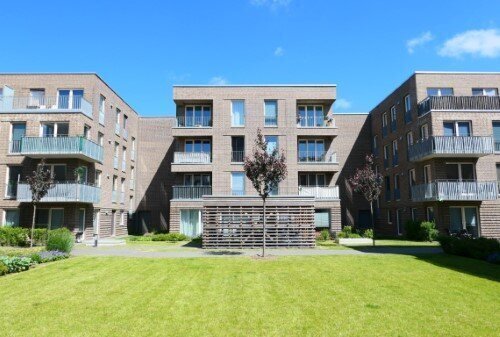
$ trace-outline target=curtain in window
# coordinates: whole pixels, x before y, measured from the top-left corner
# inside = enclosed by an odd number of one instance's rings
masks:
[[[244,126],[245,121],[244,110],[244,101],[237,100],[239,101],[232,101],[232,125],[235,126]]]
[[[277,102],[275,101],[266,101],[265,104],[265,125],[276,125],[277,123]]]
[[[198,236],[202,234],[201,211],[199,210],[181,210],[181,233],[188,236],[192,238]]]
[[[466,207],[464,210],[465,219],[465,223],[467,231],[474,236],[478,236],[477,216],[476,212],[476,208],[470,207]]]
[[[67,109],[69,108],[69,104],[70,90],[59,90],[58,103],[58,108],[61,109]]]
[[[80,109],[81,107],[81,102],[83,97],[84,91],[82,90],[73,90],[73,96],[72,105],[73,109]]]
[[[19,224],[19,210],[6,210],[5,217],[5,226],[13,227],[14,226],[18,226]]]
[[[329,217],[329,212],[327,211],[319,210],[315,212],[315,227],[320,228],[329,228],[329,222],[330,224]]]

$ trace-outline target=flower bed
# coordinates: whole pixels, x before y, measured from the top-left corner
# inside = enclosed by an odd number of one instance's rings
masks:
[[[57,251],[41,251],[25,256],[0,256],[0,276],[7,274],[20,272],[28,270],[32,267],[40,264],[59,260],[68,258],[70,254],[66,253]]]

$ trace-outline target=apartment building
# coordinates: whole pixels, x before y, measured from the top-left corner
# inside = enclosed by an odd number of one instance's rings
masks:
[[[172,232],[179,232],[192,236],[199,236],[203,230],[203,212],[210,200],[216,200],[217,205],[230,204],[240,206],[255,204],[254,198],[257,194],[244,173],[243,164],[244,157],[250,154],[259,128],[265,137],[270,151],[276,148],[284,151],[287,159],[288,176],[278,187],[271,198],[277,205],[286,206],[291,199],[279,201],[281,197],[309,197],[314,207],[314,228],[318,230],[326,228],[333,232],[339,231],[343,217],[352,221],[358,217],[356,210],[352,215],[342,211],[339,192],[338,177],[348,175],[342,170],[353,170],[353,166],[359,164],[358,156],[352,157],[350,152],[355,144],[359,146],[366,144],[365,149],[369,153],[369,127],[367,114],[335,115],[333,109],[336,93],[336,85],[235,85],[231,86],[174,86],[175,118],[155,118],[141,119],[139,130],[139,146],[141,153],[158,153],[154,158],[140,158],[137,213],[139,226],[143,232],[153,226],[159,226]],[[340,130],[336,123],[338,118],[344,129]],[[339,190],[346,190],[346,185],[342,184]],[[236,206],[231,212],[237,213]],[[365,212],[370,208],[364,205]]]
[[[498,198],[500,175],[500,99],[498,92],[500,85],[500,73],[466,73],[416,72],[371,111],[372,147],[376,158],[377,168],[384,180],[383,192],[377,203],[377,223],[380,230],[387,234],[402,234],[407,220],[434,220],[442,232],[456,233],[464,230],[475,236],[500,237],[500,202]]]
[[[0,185],[0,204],[2,224],[7,226],[30,225],[32,217],[31,193],[26,179],[43,159],[54,176],[54,185],[39,203],[35,220],[37,227],[56,228],[64,226],[69,228],[81,239],[92,238],[93,233],[103,237],[127,234],[128,212],[135,208],[134,192],[135,182],[138,115],[124,100],[97,75],[92,73],[78,73],[70,74],[48,73],[44,74],[0,74],[0,176],[4,177],[4,183]]]

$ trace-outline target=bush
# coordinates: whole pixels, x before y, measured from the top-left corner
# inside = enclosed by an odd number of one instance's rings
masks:
[[[2,227],[0,230],[0,246],[17,246],[24,247],[29,245],[29,240],[28,231],[26,228],[16,227]]]
[[[341,232],[337,233],[337,237],[340,238],[373,238],[373,231],[372,229],[368,229],[364,231],[360,230],[356,230],[354,229],[350,226],[345,226],[342,230]]]
[[[2,260],[0,260],[0,276],[4,275],[8,273],[8,267],[4,264]]]
[[[425,221],[421,222],[409,220],[405,225],[405,231],[407,239],[417,241],[433,241],[437,239],[439,233],[435,226],[434,222]]]
[[[371,229],[366,229],[363,233],[362,237],[369,238],[373,239],[374,235],[373,230]]]
[[[184,241],[188,239],[188,237],[186,235],[178,233],[170,233],[166,234],[156,234],[152,235],[151,240],[154,241],[172,241],[170,242]]]
[[[439,236],[438,241],[439,241],[444,252],[451,254],[483,260],[495,263],[500,263],[500,259],[498,257],[500,254],[500,243],[497,239],[480,237],[481,238],[454,237],[452,236]]]
[[[48,234],[49,231],[47,229],[41,228],[37,228],[39,229],[35,229],[33,233],[33,240],[34,245],[45,246],[47,242]],[[28,229],[28,234],[31,238],[31,231],[32,230]]]
[[[61,252],[70,253],[73,247],[74,243],[74,237],[72,233],[68,229],[64,228],[49,231],[47,241],[46,248],[48,251],[52,251],[56,250]]]
[[[41,252],[32,254],[30,257],[34,262],[39,263],[43,263],[61,260],[69,257],[69,254],[67,253],[62,252],[58,251],[43,251]]]
[[[330,240],[330,234],[328,229],[323,229],[320,233],[318,237],[317,238],[318,241],[325,241]]]
[[[148,236],[130,236],[126,239],[129,241],[152,241],[152,236],[150,235]]]
[[[28,270],[33,263],[30,257],[0,257],[0,261],[8,268],[8,273],[14,273],[23,271]]]

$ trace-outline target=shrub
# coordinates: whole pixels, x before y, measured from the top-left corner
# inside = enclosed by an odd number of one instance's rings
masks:
[[[420,241],[433,241],[437,239],[439,233],[435,226],[435,223],[427,221],[419,222],[410,220],[405,223],[405,230],[406,236],[409,240]]]
[[[330,234],[328,229],[323,229],[320,233],[318,237],[317,236],[317,240],[321,241],[325,241],[330,240]]]
[[[188,239],[186,235],[178,233],[169,233],[167,234],[156,234],[152,235],[151,240],[154,241],[172,241],[170,242],[184,241]]]
[[[23,271],[28,270],[33,263],[30,257],[19,257],[15,256],[17,257],[0,257],[0,261],[8,268],[8,273],[14,273]]]
[[[371,229],[366,229],[363,233],[362,237],[369,238],[373,239],[374,235],[373,230]]]
[[[49,230],[42,228],[37,228],[39,229],[35,229],[33,235],[34,245],[36,245],[45,246],[47,241],[48,235]],[[28,229],[28,234],[31,238],[31,230]]]
[[[152,241],[152,236],[150,235],[148,236],[129,236],[127,239],[130,241]]]
[[[70,254],[59,251],[43,251],[41,252],[32,254],[30,257],[34,262],[39,263],[43,263],[61,260],[69,257],[69,255]]]
[[[70,253],[73,247],[74,243],[74,238],[72,233],[68,229],[64,228],[49,231],[47,240],[46,249],[50,251],[56,250],[61,252]]]
[[[0,246],[19,246],[24,247],[28,245],[29,241],[28,230],[24,228],[18,227],[2,227],[0,230]]]
[[[364,231],[360,230],[356,230],[354,229],[350,226],[345,226],[342,230],[341,232],[337,233],[337,237],[340,238],[373,238],[373,230],[371,229],[364,230]]]
[[[8,268],[1,259],[0,262],[0,276],[4,275],[8,273]]]
[[[497,239],[480,237],[481,238],[452,237],[454,236],[439,236],[438,239],[442,248],[446,253],[456,255],[489,261],[495,263],[500,263],[500,259],[497,258],[500,254],[500,243]]]

